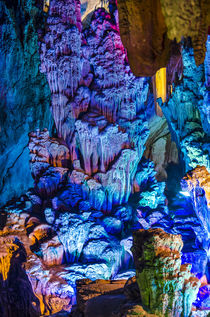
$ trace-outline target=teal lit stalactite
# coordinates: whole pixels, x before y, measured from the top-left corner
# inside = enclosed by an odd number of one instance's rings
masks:
[[[205,69],[203,64],[197,67],[195,63],[193,49],[190,40],[183,42],[182,47],[183,77],[179,80],[177,84],[173,84],[173,88],[171,96],[165,104],[159,98],[159,103],[167,120],[169,127],[177,145],[181,152],[185,167],[185,171],[192,169],[199,165],[201,166],[205,166],[209,169],[210,168],[209,157],[210,152],[208,132],[205,127],[208,114],[208,107],[205,109],[207,95],[207,87],[205,83]]]

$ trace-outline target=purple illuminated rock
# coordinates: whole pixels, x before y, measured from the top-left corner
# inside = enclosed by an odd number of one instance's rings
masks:
[[[80,49],[81,45],[81,31],[80,2],[76,0],[70,0],[66,1],[60,0],[59,1],[51,0],[50,5],[45,32],[45,33],[40,40],[41,57],[41,72],[46,73],[52,96],[52,111],[59,137],[63,137],[65,141],[67,136],[66,132],[67,126],[65,122],[69,117],[69,123],[74,122],[75,116],[74,110],[74,105],[69,103],[78,86],[81,75],[81,68],[80,61],[81,53]],[[68,129],[69,134],[73,133],[71,132],[71,124]]]
[[[68,146],[73,166],[73,170],[70,177],[70,183],[81,185],[83,198],[88,199],[93,207],[105,211],[110,211],[113,206],[127,201],[132,191],[133,181],[138,163],[144,153],[144,145],[148,136],[148,128],[144,113],[149,87],[147,78],[137,78],[133,75],[127,62],[126,52],[122,44],[117,23],[110,14],[103,9],[99,9],[94,12],[90,23],[90,27],[82,32],[79,1],[69,0],[64,5],[62,1],[51,1],[46,27],[43,35],[40,39],[41,53],[41,69],[47,76],[52,95],[52,111],[59,138],[65,141]],[[52,204],[58,209],[59,202],[56,197]],[[39,169],[36,164],[33,169]],[[47,169],[47,164],[42,167]]]
[[[35,188],[41,197],[51,197],[58,192],[58,190],[62,188],[66,182],[68,173],[68,169],[60,167],[49,167],[41,176],[37,181],[35,184]]]

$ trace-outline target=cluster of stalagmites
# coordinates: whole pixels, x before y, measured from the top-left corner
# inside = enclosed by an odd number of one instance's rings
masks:
[[[191,309],[192,303],[195,299],[201,282],[190,272],[191,266],[188,264],[181,265],[181,251],[183,244],[181,236],[168,234],[160,229],[151,229],[149,230],[139,230],[134,233],[134,241],[132,250],[136,267],[136,277],[130,278],[126,283],[126,280],[108,281],[99,280],[93,281],[86,279],[77,282],[77,310],[72,312],[72,316],[97,317],[113,316],[120,317],[136,315],[137,316],[169,316],[173,317],[183,316],[188,317],[191,313]]]
[[[1,243],[0,248],[1,260],[0,272],[2,277],[1,282],[1,295],[0,310],[5,317],[14,316],[21,317],[45,315],[58,312],[63,309],[70,310],[72,305],[72,296],[74,292],[72,287],[67,285],[65,280],[59,277],[57,265],[61,264],[63,260],[63,247],[56,234],[51,226],[43,223],[36,216],[31,216],[28,212],[31,204],[29,200],[25,202],[19,200],[19,206],[22,210],[22,213],[17,207],[7,212],[4,228],[0,232]],[[25,213],[23,207],[25,204]]]
[[[129,223],[129,208],[118,208],[116,215],[107,216],[91,207],[89,202],[77,197],[78,191],[73,192],[71,188],[66,197],[71,204],[67,212],[45,207],[46,202],[42,201],[34,190],[27,193],[27,195],[6,208],[1,216],[1,222],[5,224],[0,232],[1,238],[1,272],[5,288],[10,278],[10,272],[14,268],[17,275],[11,288],[7,289],[8,297],[12,296],[17,280],[23,276],[22,284],[30,288],[30,295],[23,313],[29,309],[35,310],[33,317],[40,313],[44,315],[55,313],[63,310],[69,312],[75,303],[75,296],[78,292],[78,299],[81,293],[80,288],[83,282],[75,282],[81,279],[87,278],[91,280],[99,279],[126,279],[136,273],[127,265],[131,259],[131,251],[132,239],[122,235]],[[183,299],[184,310],[188,312],[191,304],[195,299],[198,289],[197,279],[191,278],[190,265],[181,265],[180,252],[183,245],[180,236],[169,235],[158,229],[140,230],[134,236],[134,245],[132,250],[136,259],[137,280],[141,294],[142,302],[139,301],[139,293],[137,285],[133,280],[129,280],[128,285],[123,292],[118,289],[123,288],[126,280],[122,281],[122,285],[116,287],[116,292],[110,297],[102,297],[100,302],[94,300],[87,307],[87,311],[91,312],[98,307],[99,311],[104,302],[104,311],[116,310],[119,302],[121,307],[116,316],[127,316],[124,311],[136,311],[143,314],[147,314],[139,304],[144,305],[152,310],[161,293],[167,289],[167,297],[170,293],[170,299],[174,298],[173,310],[174,314],[179,306],[176,301],[178,296],[180,304]],[[110,286],[106,292],[103,287],[105,283],[117,285],[117,282],[103,282],[101,294],[97,286],[97,293],[94,297],[110,292]],[[19,304],[13,308],[18,312],[22,309],[22,293],[20,293]],[[131,302],[127,303],[125,298],[126,294],[131,294]],[[208,284],[201,291],[208,296]],[[162,296],[165,303],[163,309],[168,310],[166,297]],[[88,299],[92,295],[87,285],[86,292]],[[44,211],[45,221],[41,220],[40,210]],[[15,256],[21,250],[24,257]],[[25,270],[21,264],[26,261]],[[8,248],[8,241],[11,241],[11,247]],[[140,260],[139,250],[143,252]],[[148,295],[150,299],[151,307],[148,303]],[[15,270],[17,261],[19,269]],[[140,264],[144,270],[138,269]],[[78,309],[83,311],[79,304]],[[35,308],[33,302],[37,303]]]
[[[114,205],[126,203],[132,191],[137,166],[144,152],[144,145],[148,135],[148,128],[143,111],[147,97],[149,85],[146,78],[137,78],[133,75],[127,62],[127,57],[120,38],[117,22],[110,14],[103,9],[99,9],[94,12],[89,28],[82,32],[81,27],[81,19],[77,1],[70,1],[64,6],[61,0],[59,11],[57,1],[50,1],[50,5],[45,32],[40,39],[41,59],[41,71],[46,73],[52,94],[52,112],[59,137],[66,145],[69,150],[69,155],[67,149],[65,159],[69,161],[69,167],[73,168],[69,179],[72,184],[80,185],[83,197],[87,198],[95,208],[110,212]],[[47,131],[31,134],[29,148],[31,153],[32,171],[35,169],[42,155],[43,147],[50,147],[46,141]],[[56,141],[52,141],[54,150]],[[61,167],[66,167],[63,161]]]
[[[166,228],[173,233],[181,233],[192,245],[196,237],[206,252],[198,250],[197,254],[186,246],[183,256],[184,262],[191,258],[194,270],[204,276],[206,269],[209,233],[207,203],[209,174],[204,167],[196,169],[183,180],[183,186],[191,195],[191,200],[181,207],[174,204],[170,214],[166,205],[165,182],[157,182],[155,168],[159,179],[167,179],[166,167],[169,162],[178,162],[176,144],[171,142],[165,119],[151,120],[150,126],[156,125],[149,138],[148,124],[146,117],[149,88],[149,81],[145,78],[137,78],[133,75],[127,62],[127,56],[120,37],[117,18],[117,11],[110,13],[101,8],[94,12],[87,29],[82,32],[79,0],[51,0],[44,32],[40,35],[41,72],[46,74],[52,96],[51,107],[58,137],[53,138],[47,129],[30,132],[29,137],[30,165],[35,187],[4,209],[5,224],[0,232],[3,239],[11,239],[14,252],[22,243],[27,259],[24,276],[30,280],[34,294],[39,301],[33,304],[33,296],[28,299],[26,311],[35,310],[34,314],[53,314],[62,310],[70,312],[74,302],[77,287],[78,310],[75,314],[96,317],[96,309],[113,312],[109,295],[115,306],[121,305],[115,316],[125,317],[137,313],[141,316],[152,316],[139,305],[139,292],[137,283],[133,280],[119,282],[90,282],[96,279],[126,279],[134,275],[131,248],[132,243],[131,228]],[[159,230],[137,231],[134,241],[134,259],[136,255],[137,278],[143,305],[156,314],[175,316],[183,311],[185,317],[189,314],[198,286],[197,280],[191,277],[189,265],[181,266],[180,252],[182,245],[180,237],[168,235]],[[196,104],[202,109],[202,91],[204,67],[197,68],[192,63],[191,72],[187,73],[187,65],[192,58],[192,50],[183,50],[184,80],[175,90],[170,101],[163,106],[163,110],[177,139],[177,143],[183,153],[187,170],[199,164],[208,165],[207,152],[201,152],[201,145],[207,143],[205,133],[201,130],[204,117],[200,118]],[[1,271],[4,279],[8,280],[13,253],[1,251]],[[148,139],[148,149],[146,156],[150,159],[158,158],[155,165],[142,157]],[[159,158],[155,152],[155,146],[160,150],[160,143],[163,150]],[[180,107],[184,107],[183,117],[179,117]],[[192,80],[193,76],[199,80],[196,85]],[[89,289],[94,295],[90,302]],[[143,242],[141,235],[149,238]],[[82,282],[75,282],[84,278],[89,279]],[[162,40],[158,37],[157,42],[162,45]],[[194,198],[196,191],[202,194]],[[152,66],[153,71],[159,62],[157,57],[157,64]],[[119,297],[119,288],[124,289]],[[125,296],[131,300],[128,304]],[[186,98],[181,103],[182,95]],[[18,267],[22,270],[21,262]]]
[[[151,229],[147,231],[141,230],[134,232],[134,238],[132,250],[134,256],[134,260],[136,268],[136,275],[137,281],[140,291],[142,302],[151,312],[165,316],[180,316],[183,312],[183,316],[189,316],[191,311],[191,306],[197,295],[200,284],[199,280],[190,273],[191,265],[187,264],[181,265],[181,251],[183,244],[181,236],[168,234],[160,229]]]

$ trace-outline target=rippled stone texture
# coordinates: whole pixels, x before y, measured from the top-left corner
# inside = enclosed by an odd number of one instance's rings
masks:
[[[179,316],[182,312],[184,316],[190,316],[191,308],[192,303],[196,298],[200,284],[199,280],[190,273],[191,265],[187,264],[181,266],[181,255],[180,253],[183,246],[181,235],[176,235],[168,234],[161,229],[150,229],[148,230],[138,230],[133,233],[134,240],[132,249],[136,270],[136,275],[142,301],[143,305],[148,308],[152,312],[162,316]]]

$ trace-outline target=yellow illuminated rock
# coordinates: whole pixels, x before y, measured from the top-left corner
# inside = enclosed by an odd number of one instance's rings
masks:
[[[167,92],[166,87],[167,87],[166,78],[166,68],[164,67],[165,68],[161,68],[156,72],[155,77],[155,88],[156,100],[159,98],[162,98],[162,102],[165,102],[166,100],[166,96]],[[156,115],[163,116],[162,111],[160,107],[156,101]]]
[[[49,9],[50,4],[50,0],[44,0],[43,9],[43,11],[47,13]]]

